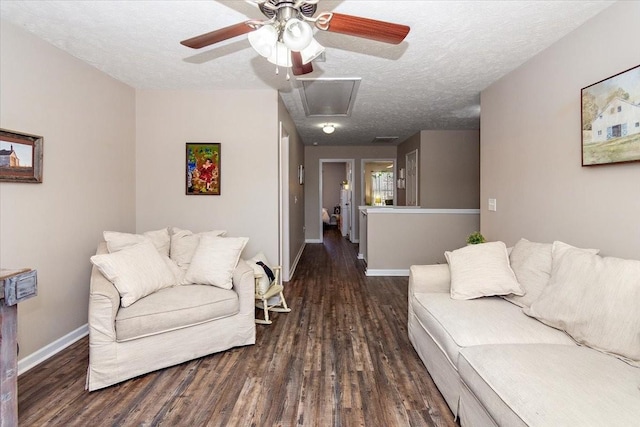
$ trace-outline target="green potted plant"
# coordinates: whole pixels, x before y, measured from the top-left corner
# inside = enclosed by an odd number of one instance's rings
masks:
[[[484,237],[480,232],[476,231],[469,235],[467,239],[467,243],[468,245],[485,243],[487,241]]]

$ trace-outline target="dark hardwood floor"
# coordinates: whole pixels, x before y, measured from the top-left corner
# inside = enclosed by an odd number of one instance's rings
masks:
[[[285,297],[293,309],[291,313],[273,313],[273,325],[257,325],[257,345],[233,349],[142,376],[102,390],[90,393],[84,390],[85,374],[88,361],[88,339],[84,338],[57,355],[19,377],[19,426],[295,426],[456,426],[451,413],[407,338],[407,278],[365,277],[363,264],[356,256],[357,248],[340,236],[336,228],[325,232],[325,243],[306,246],[292,281],[285,285]]]

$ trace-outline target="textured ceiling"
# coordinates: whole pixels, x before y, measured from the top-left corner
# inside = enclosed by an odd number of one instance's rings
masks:
[[[305,144],[368,145],[376,136],[398,136],[400,142],[419,131],[427,129],[479,129],[479,92],[613,3],[609,1],[410,1],[320,0],[317,12],[332,11],[408,25],[412,29],[403,44],[391,45],[334,33],[319,32],[315,38],[327,48],[325,62],[314,63],[314,72],[303,77],[358,77],[362,80],[351,117],[338,117],[330,120],[338,126],[332,135],[324,135],[319,126],[328,119],[306,118],[295,78],[287,81],[285,69],[276,76],[274,67],[252,49],[245,35],[196,51],[178,44],[180,40],[250,19],[264,18],[257,8],[243,1],[22,1],[0,0],[0,17],[20,26],[136,89],[243,89],[278,88]]]

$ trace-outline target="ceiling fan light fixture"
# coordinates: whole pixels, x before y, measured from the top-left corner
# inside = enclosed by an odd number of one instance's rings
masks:
[[[248,39],[251,45],[257,53],[266,58],[270,57],[276,48],[277,38],[278,36],[277,31],[272,25],[265,25],[258,29],[248,34]]]
[[[324,133],[328,134],[332,134],[335,130],[335,125],[330,123],[327,123],[323,125],[322,129]]]
[[[291,18],[286,23],[282,35],[282,40],[284,43],[290,50],[299,52],[306,48],[313,41],[313,31],[309,24],[296,18]]]
[[[267,59],[270,62],[280,67],[291,67],[292,65],[290,50],[288,49],[286,45],[280,42],[277,42],[275,48]]]
[[[321,44],[314,39],[312,39],[311,43],[305,48],[300,52],[302,59],[303,64],[306,64],[312,61],[324,53],[325,49]]]

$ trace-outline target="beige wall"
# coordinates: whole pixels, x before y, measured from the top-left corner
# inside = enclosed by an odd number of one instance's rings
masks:
[[[19,304],[18,333],[20,360],[87,323],[90,258],[94,252],[104,229],[135,231],[135,188],[134,184],[135,134],[135,95],[134,90],[9,23],[1,21],[0,32],[0,127],[44,136],[43,184],[0,183],[0,263],[3,268],[31,267],[38,271],[38,296]]]
[[[395,270],[407,271],[411,265],[446,263],[444,252],[457,249],[465,245],[467,236],[479,228],[479,213],[428,213],[386,212],[369,209],[367,217],[367,272]]]
[[[172,91],[138,90],[136,97],[136,230],[140,232],[171,226],[198,231],[213,229],[226,229],[229,236],[243,236],[251,238],[242,256],[251,256],[261,250],[271,260],[278,260],[278,96],[276,90],[250,91],[229,90],[225,91]],[[221,142],[221,196],[185,196],[185,142]]]
[[[283,181],[283,194],[289,195],[283,199],[283,207],[288,214],[284,221],[284,236],[288,242],[288,247],[285,243],[283,250],[283,255],[289,264],[289,268],[284,269],[285,277],[288,270],[294,269],[305,243],[304,226],[304,209],[305,201],[304,186],[299,184],[298,175],[298,165],[304,165],[304,146],[293,121],[280,96],[278,102],[278,109],[279,119],[285,131],[290,136],[284,163],[288,164],[288,170],[282,170],[286,177]],[[285,261],[281,261],[284,267]],[[290,278],[284,277],[284,281]]]
[[[329,214],[333,213],[333,209],[335,206],[340,204],[340,193],[342,181],[346,179],[346,164],[341,162],[337,163],[329,163],[327,162],[323,164],[323,192],[322,196],[323,202],[322,207],[327,208]]]
[[[305,146],[305,221],[306,231],[305,236],[306,240],[316,241],[320,239],[321,219],[321,211],[319,191],[319,167],[320,159],[355,159],[353,175],[354,182],[353,195],[354,203],[355,223],[352,231],[354,236],[359,236],[357,207],[360,203],[361,187],[361,159],[380,159],[396,158],[396,146]]]
[[[423,130],[408,139],[398,146],[398,171],[402,168],[406,168],[406,155],[418,148],[418,205],[424,208],[465,209],[479,207],[480,184],[480,135],[478,130]],[[398,189],[398,205],[406,205],[406,189]]]
[[[420,148],[421,136],[420,132],[418,132],[397,146],[397,165],[396,167],[399,174],[400,169],[405,169],[405,178],[406,176],[406,156],[407,154]],[[406,189],[397,189],[397,200],[396,204],[400,206],[406,206]],[[418,183],[418,184],[420,188],[420,183]],[[419,150],[418,154],[421,152]]]
[[[521,237],[536,241],[548,242],[558,239],[578,246],[599,248],[603,254],[640,259],[640,163],[581,168],[581,123],[580,98],[581,88],[637,65],[640,61],[640,2],[622,2],[615,4],[582,26],[482,92],[481,149],[481,229],[487,238],[513,244]],[[497,198],[497,212],[488,212],[487,198]]]
[[[480,160],[479,130],[429,130],[421,132],[421,143],[419,155],[419,205],[424,208],[454,208],[463,209],[479,207],[480,184]]]

